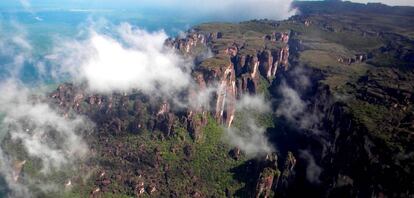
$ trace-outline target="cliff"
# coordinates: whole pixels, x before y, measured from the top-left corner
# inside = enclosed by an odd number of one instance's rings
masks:
[[[185,36],[167,39],[164,43],[195,63],[191,70],[192,84],[177,95],[186,105],[178,104],[174,100],[146,94],[136,90],[124,93],[99,94],[88,91],[84,85],[67,83],[62,84],[48,96],[47,102],[67,118],[79,114],[91,119],[96,125],[93,132],[84,135],[92,153],[86,164],[80,166],[80,173],[88,172],[87,179],[70,175],[61,180],[66,189],[74,188],[79,197],[101,197],[119,195],[142,197],[359,197],[413,197],[413,143],[414,119],[413,108],[414,96],[412,59],[414,46],[407,27],[395,25],[401,20],[407,20],[406,16],[385,16],[370,12],[362,17],[357,13],[338,15],[334,13],[324,14],[314,14],[319,9],[306,7],[312,3],[304,3],[304,14],[284,21],[256,20],[239,23],[209,23],[196,26],[187,32]],[[228,127],[241,127],[236,103],[245,95],[255,95],[262,94],[271,104],[269,116],[261,116],[248,112],[243,112],[256,121],[259,127],[266,126],[262,138],[268,138],[273,151],[252,157],[243,152],[245,148],[228,145],[222,137]],[[25,182],[23,175],[36,173],[37,166],[32,159],[16,158],[12,174],[16,182]],[[18,148],[7,136],[1,145],[11,149]],[[373,17],[382,21],[381,25],[372,24]],[[384,27],[391,32],[379,31]],[[336,2],[343,6],[349,3]]]

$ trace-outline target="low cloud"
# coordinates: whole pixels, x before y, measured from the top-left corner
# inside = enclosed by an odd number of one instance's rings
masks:
[[[0,154],[2,161],[0,165],[1,172],[13,193],[17,193],[15,196],[19,197],[19,193],[24,193],[24,197],[29,192],[23,184],[16,181],[19,176],[19,171],[16,170],[16,163],[24,163],[26,161],[39,160],[41,166],[39,170],[41,174],[46,175],[56,171],[66,171],[68,167],[82,159],[86,158],[88,151],[88,146],[81,136],[92,130],[93,124],[83,117],[75,115],[65,115],[61,112],[57,111],[45,102],[46,99],[41,96],[35,95],[33,91],[25,87],[17,81],[8,80],[0,85],[0,112],[4,115],[0,124],[2,133],[6,133],[3,138],[8,138],[6,142],[1,141]],[[25,180],[32,182],[36,182],[37,178],[31,178],[29,174],[25,174]],[[12,153],[17,152],[12,149],[23,149],[23,153],[19,152],[17,156]],[[4,155],[6,150],[10,155]],[[15,145],[13,147],[7,146],[11,144]],[[37,88],[36,92],[40,92]]]
[[[297,120],[299,116],[304,113],[306,106],[306,102],[302,100],[298,92],[286,84],[286,82],[282,82],[281,86],[279,89],[279,91],[282,97],[283,97],[278,109],[276,110],[276,114],[284,117],[288,120],[293,121]]]
[[[48,58],[59,63],[58,69],[53,73],[57,76],[62,75],[68,75],[80,81],[86,81],[92,91],[104,93],[109,93],[115,91],[130,91],[133,89],[137,89],[147,94],[170,95],[183,90],[189,86],[191,79],[190,70],[192,66],[192,61],[187,60],[173,50],[164,46],[167,36],[164,31],[154,32],[148,32],[125,23],[117,27],[117,30],[114,35],[99,33],[94,30],[90,30],[90,37],[85,41],[67,41],[55,50],[54,54],[49,55]]]
[[[319,184],[321,182],[320,180],[320,176],[322,172],[323,169],[319,166],[317,165],[313,156],[310,152],[306,150],[302,150],[301,152],[300,150],[300,157],[305,160],[307,164],[306,171],[306,177],[308,181],[315,184]]]
[[[276,111],[276,115],[282,117],[286,118],[286,120],[290,122],[299,128],[309,130],[314,132],[319,134],[319,132],[315,126],[321,120],[321,116],[316,110],[308,108],[309,102],[303,100],[298,92],[284,82],[283,82],[279,88],[279,92],[282,97],[282,99]]]
[[[244,95],[241,99],[237,101],[236,106],[237,110],[242,111],[246,111],[253,110],[260,113],[267,113],[271,111],[271,106],[269,102],[267,102],[263,95],[258,95],[254,96],[248,95]]]
[[[237,126],[232,127],[225,129],[224,141],[233,146],[238,148],[245,153],[247,157],[252,158],[265,155],[270,153],[274,151],[274,149],[267,139],[266,134],[266,128],[261,126],[256,117],[270,112],[271,108],[268,102],[266,102],[263,96],[255,96],[245,95],[237,102],[236,109],[237,113],[240,115]]]
[[[261,156],[271,153],[273,151],[273,147],[269,144],[268,139],[265,135],[266,129],[263,127],[258,126],[255,120],[249,118],[243,120],[243,126],[239,128],[234,128],[236,127],[226,129],[225,139],[229,144],[238,148],[242,150],[248,157],[252,157]]]
[[[0,89],[3,94],[0,97],[0,112],[5,114],[2,125],[10,135],[12,141],[21,143],[25,148],[29,156],[41,159],[43,163],[42,172],[49,172],[50,168],[57,169],[77,158],[84,157],[87,152],[87,146],[80,136],[80,133],[88,124],[83,117],[75,116],[72,118],[67,118],[54,110],[47,103],[43,102],[35,96],[31,96],[30,92],[27,88],[20,86],[14,82],[9,81],[1,85]]]
[[[309,92],[309,89],[311,89],[311,81],[308,76],[307,72],[301,68],[296,68],[290,72],[289,76],[290,84],[288,84],[286,80],[283,80],[278,88],[278,92],[281,97],[278,105],[276,109],[276,115],[280,117],[284,117],[287,121],[301,129],[305,129],[314,133],[319,134],[320,132],[317,126],[323,116],[319,110],[315,108],[308,108],[311,102],[302,98],[302,94]]]
[[[5,182],[8,197],[32,197],[32,189],[27,186],[36,186],[42,190],[44,186],[52,186],[45,180],[40,180],[29,173],[21,174],[20,172],[26,164],[36,164],[35,171],[39,171],[37,175],[47,176],[57,171],[66,171],[76,168],[75,163],[87,157],[88,147],[82,136],[84,132],[92,130],[93,124],[83,117],[68,114],[66,115],[49,105],[46,97],[46,93],[43,88],[35,85],[41,82],[32,82],[30,87],[25,83],[20,81],[24,72],[26,65],[33,65],[37,70],[38,74],[42,73],[41,63],[37,59],[33,58],[33,48],[23,27],[16,23],[11,26],[15,32],[12,34],[5,34],[5,37],[0,38],[0,54],[2,61],[2,75],[0,81],[0,131],[0,175]],[[58,189],[47,188],[49,191]],[[30,74],[38,78],[37,74]]]
[[[13,164],[13,160],[9,159],[11,158],[5,154],[1,148],[0,150],[0,175],[4,180],[5,181],[7,186],[2,186],[0,190],[4,190],[5,192],[0,191],[0,195],[5,194],[7,191],[7,196],[12,198],[15,197],[31,197],[31,195],[29,189],[24,185],[15,181],[14,169]],[[4,185],[4,182],[0,184]]]
[[[25,63],[32,61],[32,53],[33,47],[28,41],[27,37],[27,33],[23,27],[17,23],[12,22],[9,27],[3,27],[0,23],[0,32],[3,36],[0,37],[0,62],[1,66],[0,70],[3,76],[3,78],[7,76],[8,77],[12,76],[13,77],[18,77]],[[11,34],[3,29],[11,28],[14,34]]]

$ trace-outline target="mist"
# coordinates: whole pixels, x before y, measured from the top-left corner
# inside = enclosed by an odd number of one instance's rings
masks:
[[[310,75],[308,71],[301,67],[296,67],[289,72],[289,79],[283,79],[278,87],[276,91],[281,97],[275,112],[277,116],[282,117],[291,124],[300,129],[309,131],[315,134],[320,134],[321,132],[318,127],[319,123],[324,114],[316,108],[312,108],[308,105],[311,104],[311,99],[305,99],[307,94],[312,88],[311,80],[309,76]]]
[[[196,60],[184,56],[164,45],[165,41],[169,36],[164,30],[150,31],[127,23],[113,24],[92,21],[81,25],[88,26],[79,30],[79,37],[55,36],[51,48],[44,57],[36,57],[38,46],[34,46],[24,26],[16,22],[12,27],[16,30],[0,38],[0,53],[2,60],[2,77],[0,81],[0,110],[1,116],[0,131],[0,175],[5,180],[10,197],[33,197],[33,186],[40,192],[58,191],[62,189],[62,183],[42,180],[29,174],[21,174],[25,164],[36,162],[35,173],[47,179],[58,172],[77,171],[79,165],[93,155],[84,136],[94,131],[94,124],[87,118],[72,112],[65,112],[52,104],[47,96],[49,84],[44,84],[46,78],[51,78],[56,82],[69,81],[79,85],[86,85],[87,92],[106,94],[114,92],[129,92],[137,90],[151,96],[157,96],[173,101],[181,107],[210,109],[210,98],[217,90],[217,85],[213,83],[204,89],[196,86],[190,74]],[[260,18],[277,19],[286,19],[297,12],[290,9],[291,0],[277,0],[211,1],[207,3],[202,1],[186,1],[172,2],[167,0],[149,1],[124,1],[109,2],[105,5],[117,4],[130,8],[158,7],[180,13],[182,17],[193,17],[214,20],[237,21]],[[275,150],[266,137],[266,130],[254,115],[270,114],[270,106],[262,96],[255,97],[246,95],[237,102],[236,109],[241,115],[245,112],[256,112],[242,117],[240,126],[225,129],[223,140],[230,145],[239,148],[250,158],[266,155]],[[58,6],[55,1],[29,0],[14,1],[19,4],[23,10],[38,22],[48,21],[37,16],[40,8],[51,5],[69,8],[74,4],[87,8],[99,8],[98,1],[83,2],[77,1],[64,1]],[[22,76],[27,64],[33,67],[37,79],[27,84]],[[179,97],[182,92],[190,89],[197,90],[194,100],[186,101]],[[198,59],[204,59],[213,56],[212,51],[208,48]],[[59,178],[66,181],[71,177]]]
[[[43,63],[33,56],[35,48],[29,40],[29,36],[24,26],[15,22],[12,26],[14,34],[4,34],[0,41],[0,50],[2,73],[0,80],[0,132],[0,177],[7,183],[3,184],[8,193],[8,197],[34,197],[31,186],[46,192],[57,191],[61,189],[57,183],[48,179],[39,179],[61,172],[76,171],[78,163],[88,158],[89,148],[83,136],[93,130],[94,124],[85,117],[60,111],[55,107],[51,106],[47,94],[49,87],[41,82],[34,81],[30,83],[24,82],[31,77],[24,76],[29,63],[37,70],[30,75],[36,75],[44,72]],[[26,165],[30,167],[37,173],[36,178],[31,174],[21,172]]]
[[[109,34],[101,33],[98,29],[90,28],[88,38],[82,41],[69,39],[64,40],[61,44],[56,46],[54,51],[46,57],[55,65],[53,72],[54,78],[59,78],[62,76],[67,76],[76,82],[81,83],[86,82],[90,91],[97,93],[128,92],[134,89],[150,95],[157,95],[171,98],[176,93],[181,91],[189,87],[192,81],[190,73],[193,66],[193,59],[187,59],[170,48],[164,46],[164,42],[168,37],[164,31],[150,32],[131,25],[126,23],[114,27],[114,34]]]
[[[306,171],[306,177],[308,181],[315,184],[319,184],[321,182],[320,180],[320,176],[323,170],[319,165],[317,165],[313,156],[308,150],[300,150],[299,153],[300,153],[300,157],[305,160],[307,164]]]
[[[58,111],[46,102],[45,93],[39,89],[29,89],[19,82],[11,79],[0,84],[0,90],[2,94],[0,97],[0,111],[3,115],[0,125],[3,136],[0,140],[1,141],[0,152],[0,174],[4,177],[11,192],[11,197],[31,197],[31,191],[29,191],[27,186],[32,185],[39,186],[53,186],[55,184],[46,180],[41,180],[37,177],[33,177],[29,174],[21,174],[20,172],[25,164],[37,162],[37,168],[38,174],[46,176],[54,174],[60,171],[76,170],[77,164],[87,158],[89,151],[88,145],[82,138],[86,133],[90,133],[93,129],[93,124],[88,119],[78,115],[68,115]],[[48,188],[48,191],[59,191],[58,187],[54,188]]]
[[[269,103],[265,99],[263,96],[256,96],[244,95],[241,99],[237,101],[236,106],[236,111],[238,122],[233,126],[225,129],[225,133],[223,139],[227,143],[232,146],[239,148],[248,158],[254,158],[258,157],[265,156],[270,153],[276,151],[272,145],[269,141],[266,135],[266,128],[262,125],[257,118],[271,112],[271,108]]]

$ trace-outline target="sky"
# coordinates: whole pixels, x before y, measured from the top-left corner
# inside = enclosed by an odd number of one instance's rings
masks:
[[[246,20],[254,18],[263,18],[279,20],[288,18],[296,13],[295,10],[291,10],[291,4],[294,0],[228,0],[224,1],[220,0],[211,0],[207,1],[203,0],[87,0],[61,0],[57,1],[49,0],[0,0],[0,10],[12,11],[22,9],[33,12],[43,9],[91,9],[93,10],[100,9],[146,11],[155,11],[158,13],[172,13],[189,18],[200,17],[223,21],[224,20],[230,21],[241,20]]]
[[[203,10],[207,10],[213,8],[225,7],[229,5],[241,5],[246,4],[253,5],[253,7],[260,7],[260,5],[269,5],[269,3],[281,2],[277,5],[281,5],[284,3],[289,3],[290,0],[230,0],[223,1],[219,0],[211,0],[207,1],[203,0],[86,0],[88,1],[82,0],[0,0],[0,7],[18,7],[20,3],[26,4],[30,4],[34,7],[43,7],[78,8],[149,8],[162,8],[185,9],[199,10],[199,8],[203,8]],[[378,2],[389,5],[405,5],[414,6],[414,0],[351,0],[352,2],[365,3],[369,3]]]

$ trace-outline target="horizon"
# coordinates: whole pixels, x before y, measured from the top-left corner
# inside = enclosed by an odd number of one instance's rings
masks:
[[[122,9],[133,10],[141,10],[150,9],[154,10],[175,11],[192,7],[197,7],[200,5],[200,1],[177,0],[178,1],[166,0],[143,0],[139,1],[133,0],[91,0],[87,1],[75,0],[64,0],[60,1],[48,0],[4,0],[0,2],[0,9],[9,9],[23,11],[23,10],[30,11],[31,9],[35,10],[50,9],[79,9],[112,10]],[[371,3],[379,3],[390,6],[414,6],[414,1],[408,0],[334,0],[337,1],[360,3],[364,4]],[[215,8],[214,4],[218,5],[221,1],[212,1],[211,3],[203,4],[208,8]],[[290,2],[299,1],[333,1],[331,0],[293,0]],[[240,1],[240,3],[252,1],[250,0],[243,0],[245,1]],[[273,0],[268,0],[266,1],[270,2]]]

